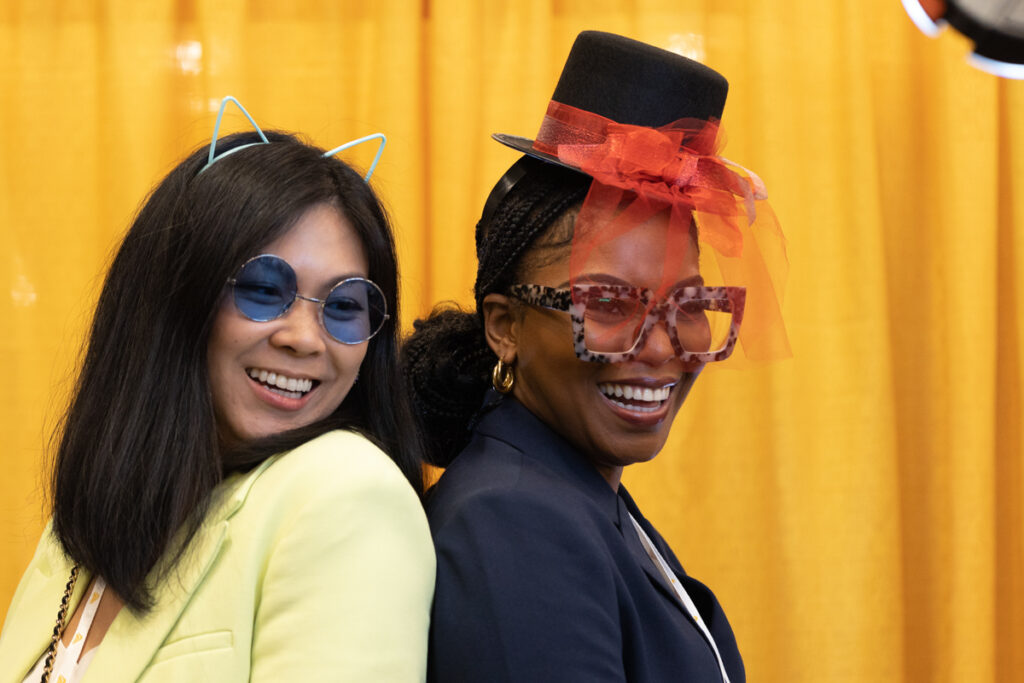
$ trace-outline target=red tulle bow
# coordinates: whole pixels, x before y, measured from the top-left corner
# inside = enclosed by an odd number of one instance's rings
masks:
[[[743,246],[742,230],[735,220],[741,217],[749,224],[756,218],[755,200],[767,198],[764,185],[756,174],[717,155],[719,144],[719,124],[715,121],[683,119],[658,128],[621,124],[593,113],[552,101],[534,145],[536,150],[555,156],[561,161],[590,175],[597,183],[633,192],[643,197],[695,212],[704,239],[724,256],[740,256]]]

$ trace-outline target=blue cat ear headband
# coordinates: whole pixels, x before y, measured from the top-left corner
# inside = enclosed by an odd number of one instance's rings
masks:
[[[199,171],[199,175],[211,166],[214,162],[238,151],[252,146],[271,143],[245,108],[232,96],[225,96],[222,101],[217,117],[206,165]],[[222,118],[228,102],[234,103],[249,121],[260,137],[261,141],[238,146],[216,156],[216,147]],[[377,152],[363,180],[369,181],[382,155],[386,142],[386,136],[381,133],[374,133],[345,143],[324,153],[323,157],[331,157],[345,150],[368,141],[376,139],[380,141]]]

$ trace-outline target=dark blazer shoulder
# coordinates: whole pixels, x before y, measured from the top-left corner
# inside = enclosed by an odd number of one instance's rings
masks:
[[[428,492],[425,505],[434,536],[454,518],[462,515],[479,514],[487,510],[513,512],[517,519],[539,516],[554,526],[561,522],[579,533],[580,525],[589,526],[587,520],[600,515],[600,510],[586,495],[569,485],[563,476],[517,445],[492,434],[477,432],[469,444],[442,476],[438,483]]]

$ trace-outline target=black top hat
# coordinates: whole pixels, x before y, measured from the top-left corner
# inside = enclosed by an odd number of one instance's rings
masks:
[[[597,31],[586,31],[579,34],[571,50],[551,99],[556,102],[599,115],[617,123],[651,127],[659,127],[686,118],[704,120],[721,119],[728,88],[726,79],[711,68],[678,54],[621,36]],[[493,134],[494,139],[527,155],[572,168],[555,157],[533,148],[533,140],[504,134]]]

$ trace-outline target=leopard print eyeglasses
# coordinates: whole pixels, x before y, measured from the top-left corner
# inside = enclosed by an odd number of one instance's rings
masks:
[[[746,290],[742,287],[721,287],[689,286],[673,290],[664,300],[656,301],[652,290],[622,285],[575,285],[564,289],[530,284],[518,284],[509,288],[510,295],[526,303],[553,310],[569,313],[573,327],[575,354],[580,360],[594,362],[623,362],[635,359],[646,335],[660,322],[664,322],[676,356],[685,363],[706,363],[724,360],[730,356],[735,347],[744,310]]]

